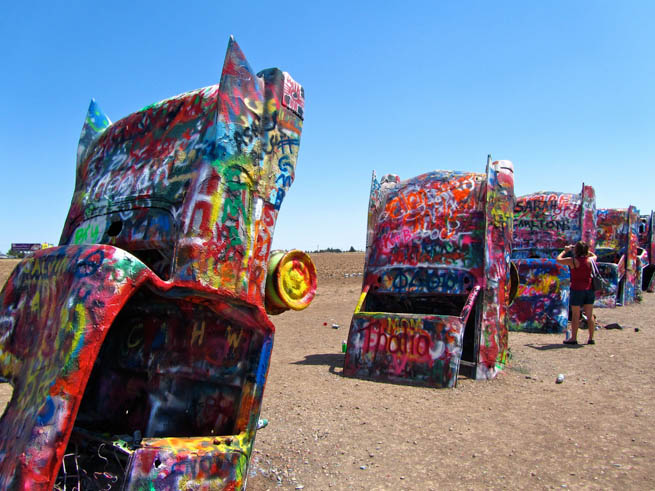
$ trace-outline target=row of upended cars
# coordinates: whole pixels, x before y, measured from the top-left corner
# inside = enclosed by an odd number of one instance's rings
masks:
[[[230,38],[220,83],[155,103],[112,124],[95,101],[90,104],[78,146],[75,190],[58,247],[43,249],[19,263],[0,294],[0,380],[12,384],[13,394],[0,420],[0,489],[244,489],[257,428],[275,331],[270,315],[307,308],[316,293],[316,272],[310,258],[301,251],[271,251],[272,236],[283,199],[293,181],[304,115],[304,89],[287,74],[275,68],[254,73],[234,39]],[[596,210],[593,189],[584,185],[581,194],[543,193],[515,198],[513,164],[489,158],[484,173],[436,171],[402,181],[395,174],[372,179],[362,292],[351,323],[344,362],[345,375],[452,388],[460,373],[478,379],[493,378],[509,360],[508,329],[559,332],[565,328],[568,304],[568,273],[553,260],[563,246],[584,239],[594,246],[609,287],[597,296],[598,305],[612,307],[638,300],[642,284],[652,292],[652,217],[639,217],[637,210]]]

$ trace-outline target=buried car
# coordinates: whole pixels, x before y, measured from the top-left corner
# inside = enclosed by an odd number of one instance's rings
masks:
[[[512,249],[512,260],[518,269],[519,283],[516,297],[509,310],[509,324],[511,330],[534,332],[564,332],[567,327],[569,311],[570,274],[568,268],[557,263],[555,258],[565,246],[583,240],[593,249],[595,241],[595,193],[593,187],[583,184],[580,194],[552,192],[540,192],[517,197],[514,213],[514,229]]]
[[[655,282],[653,278],[655,270],[655,233],[654,224],[655,212],[651,211],[650,215],[641,215],[639,227],[639,246],[641,250],[639,255],[642,274],[642,291],[655,292]]]
[[[274,264],[269,274],[272,235],[282,200],[293,179],[303,119],[304,91],[287,73],[272,68],[254,74],[236,42],[230,38],[220,83],[155,103],[112,124],[93,101],[90,106],[78,148],[75,190],[59,246],[37,252],[17,266],[0,295],[0,376],[13,385],[13,394],[0,423],[0,488],[5,489],[242,489],[246,483],[249,460],[257,428],[275,330],[266,312],[305,308],[315,294],[316,274],[310,259],[300,251],[273,254]],[[270,299],[264,291],[276,292]]]
[[[640,219],[638,210],[633,206],[621,209],[615,208],[598,209],[597,214],[597,228],[596,251],[598,268],[605,281],[605,286],[602,291],[596,292],[595,306],[612,308],[618,305],[627,305],[641,300],[642,274],[640,257],[645,257],[645,251],[639,249],[639,229]]]
[[[507,312],[510,296],[510,274],[509,251],[512,227],[513,191],[513,167],[510,161],[492,162],[489,157],[486,173],[434,171],[403,181],[394,175],[384,176],[379,182],[373,174],[368,217],[366,254],[362,291],[351,322],[345,355],[344,374],[351,376],[398,382],[413,382],[438,387],[454,387],[460,372],[475,378],[493,378],[506,362],[508,351]]]

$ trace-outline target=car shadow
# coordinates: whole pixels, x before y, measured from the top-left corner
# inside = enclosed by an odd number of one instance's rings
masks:
[[[338,366],[343,367],[345,355],[344,353],[329,353],[325,354],[318,354],[306,355],[304,360],[297,361],[292,363],[298,365],[324,365],[328,366],[332,369]]]
[[[330,353],[328,354],[322,354],[306,355],[304,360],[293,362],[290,364],[301,365],[311,365],[315,366],[322,365],[329,366],[328,371],[334,375],[345,378],[350,378],[378,383],[394,385],[401,385],[428,388],[435,388],[425,382],[409,380],[396,380],[392,381],[368,377],[352,376],[345,375],[343,370],[345,357],[345,353]],[[462,375],[459,377],[469,378]]]
[[[531,343],[525,344],[525,346],[538,350],[566,349],[576,349],[584,347],[582,344],[572,345],[566,345],[562,343],[552,344],[544,344],[538,345]]]

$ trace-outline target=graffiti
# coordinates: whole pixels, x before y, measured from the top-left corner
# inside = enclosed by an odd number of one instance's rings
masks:
[[[531,259],[515,260],[520,280],[515,300],[510,308],[510,329],[531,332],[562,332],[566,330],[568,319],[568,304],[570,284],[570,275],[567,268],[549,260]]]
[[[17,266],[0,295],[0,377],[15,386],[13,396],[0,423],[0,489],[181,489],[185,488],[240,489],[244,488],[271,355],[274,327],[267,314],[306,308],[316,292],[316,273],[310,258],[300,251],[286,252],[270,266],[273,232],[282,200],[293,181],[302,125],[304,90],[287,74],[272,68],[255,75],[235,41],[230,39],[220,83],[166,99],[111,123],[95,101],[91,101],[78,146],[75,190],[58,247],[38,251]]]
[[[509,309],[509,325],[512,330],[535,332],[563,332],[567,329],[570,275],[568,268],[556,264],[555,258],[566,245],[585,240],[593,250],[596,233],[596,216],[595,193],[592,187],[583,184],[581,194],[542,192],[518,197],[514,212],[514,222],[512,260],[516,264],[519,275],[519,283],[516,297]]]
[[[595,198],[593,198],[593,188],[583,185],[583,191],[579,194],[543,192],[519,197],[514,208],[514,226],[513,241],[515,250],[521,250],[531,248],[561,250],[564,246],[578,240],[592,224],[586,224],[583,230],[583,216],[587,208],[595,208]],[[591,193],[591,198],[586,197],[585,193]]]
[[[509,286],[509,254],[514,204],[512,164],[507,161],[489,162],[486,174],[445,171],[435,171],[404,181],[391,174],[378,180],[373,172],[370,195],[363,292],[352,319],[348,340],[344,370],[347,375],[398,381],[411,380],[438,386],[454,386],[463,360],[469,377],[493,378],[502,366],[502,360],[507,350],[507,307]]]
[[[408,264],[418,264],[424,262],[447,264],[457,267],[472,268],[481,267],[482,259],[479,247],[479,239],[472,234],[463,233],[449,240],[442,238],[443,230],[421,230],[413,233],[409,229],[404,228],[386,233],[376,241],[379,247],[372,251],[375,255],[370,260],[378,266],[385,266],[391,258],[395,262],[400,262]]]
[[[368,315],[355,313],[349,336],[349,344],[357,348],[350,351],[351,361],[355,367],[355,374],[361,376],[375,374],[376,378],[381,378],[394,381],[415,381],[443,387],[451,387],[455,385],[461,357],[463,331],[480,287],[475,287],[469,296],[468,300],[459,317],[433,315],[414,318],[384,314]]]
[[[655,212],[651,211],[650,215],[641,215],[639,226],[639,246],[643,251],[640,255],[640,269],[642,276],[642,290],[650,292],[655,292],[655,281],[653,281],[653,274],[655,271],[655,235],[654,220]]]
[[[597,264],[600,274],[604,280],[602,291],[596,292],[596,298],[594,304],[595,307],[608,308],[615,308],[617,305],[621,284],[620,280],[624,274],[621,270],[618,264],[603,262],[597,262]]]
[[[380,287],[378,291],[390,291],[398,293],[428,293],[432,292],[447,293],[456,293],[460,294],[469,292],[475,284],[476,278],[466,270],[460,271],[452,269],[422,268],[418,269],[394,268],[382,272],[379,277],[379,281]]]
[[[516,222],[516,226],[521,229],[529,229],[530,231],[539,230],[551,230],[561,232],[570,231],[573,227],[568,219],[560,220],[529,220],[523,219]]]
[[[277,146],[282,153],[277,163],[280,173],[276,180],[277,187],[272,191],[271,200],[274,204],[275,209],[279,210],[281,203],[285,196],[287,190],[293,181],[294,176],[293,174],[294,168],[290,163],[290,157],[287,153],[297,145],[299,141],[290,139],[278,142]]]
[[[282,100],[283,104],[301,117],[303,117],[304,109],[304,89],[299,84],[289,77],[285,75],[284,82],[284,92]]]
[[[604,290],[596,293],[596,300],[594,305],[598,307],[611,307],[630,304],[641,300],[642,271],[639,262],[638,242],[639,226],[639,214],[635,207],[631,206],[626,209],[597,209],[597,239],[596,243],[599,269],[603,277],[609,284]]]
[[[431,338],[422,328],[423,323],[422,319],[395,319],[390,317],[378,325],[369,325],[365,330],[365,337],[362,351],[365,355],[370,352],[376,353],[380,351],[394,355],[405,355],[410,359],[432,362],[429,353],[431,345]]]

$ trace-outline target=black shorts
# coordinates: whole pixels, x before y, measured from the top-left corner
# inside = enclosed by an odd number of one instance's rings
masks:
[[[593,289],[588,290],[570,290],[570,306],[581,306],[586,305],[593,304],[595,300],[595,293]]]

